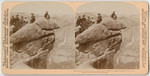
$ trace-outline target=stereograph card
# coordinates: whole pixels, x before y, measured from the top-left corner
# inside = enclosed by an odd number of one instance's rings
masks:
[[[149,31],[148,20],[149,22],[148,16],[149,12],[148,7],[148,3],[145,1],[4,1],[1,6],[2,6],[1,15],[1,40],[2,44],[1,48],[2,60],[2,72],[5,74],[148,74],[148,37]]]

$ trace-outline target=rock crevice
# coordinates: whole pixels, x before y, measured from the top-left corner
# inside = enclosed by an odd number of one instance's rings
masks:
[[[77,68],[86,68],[82,66],[85,65],[85,63],[91,65],[90,67],[98,69],[113,69],[114,57],[117,52],[120,48],[120,47],[122,40],[122,35],[120,30],[123,29],[124,29],[127,27],[123,24],[118,22],[118,21],[111,19],[105,19],[107,20],[103,20],[100,24],[96,24],[92,25],[91,26],[76,37],[76,44],[80,45],[78,46],[77,47],[77,53],[80,53],[77,55],[76,56],[76,62]],[[89,53],[91,53],[91,55],[93,54],[94,56],[90,58],[89,56],[83,56],[86,55]],[[93,63],[86,63],[88,62],[92,62]],[[96,59],[98,60],[95,60],[93,61],[93,59]],[[81,53],[82,51],[82,54],[80,54]],[[87,68],[89,68],[88,66]],[[80,58],[82,59],[79,59]],[[98,59],[97,58],[100,58]]]
[[[11,68],[16,68],[15,64],[16,65],[21,63],[29,67],[29,68],[40,69],[46,69],[47,67],[47,58],[48,54],[53,48],[53,47],[55,40],[55,35],[53,30],[56,29],[60,28],[59,27],[58,25],[52,22],[45,19],[40,19],[35,22],[36,23],[28,24],[24,25],[23,27],[14,33],[10,36],[11,49],[13,53],[12,55],[11,53],[11,57],[15,57],[16,58],[12,59],[11,61],[11,65],[12,64]],[[18,57],[16,57],[14,56],[17,55],[18,55]],[[20,56],[21,54],[22,56],[21,58]],[[14,62],[15,61],[17,62]]]

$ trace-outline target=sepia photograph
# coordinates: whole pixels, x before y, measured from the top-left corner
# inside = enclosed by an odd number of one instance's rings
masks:
[[[75,65],[75,60],[74,39],[74,14],[73,9],[69,6],[65,4],[57,2],[25,2],[27,3],[22,3],[15,6],[11,9],[10,14],[10,68],[13,69],[73,69]]]
[[[121,2],[90,2],[92,3],[87,3],[80,6],[78,8],[76,11],[75,18],[75,44],[76,48],[75,55],[75,59],[76,69],[139,69],[140,55],[140,30],[139,11],[137,7],[129,3]]]
[[[148,40],[149,34],[149,18],[148,2],[144,1],[4,1],[1,6],[1,43],[1,70],[3,74],[14,75],[30,74],[41,75],[73,75],[110,75],[137,74],[135,75],[142,74],[148,74],[149,70],[148,64],[149,50],[149,44]]]

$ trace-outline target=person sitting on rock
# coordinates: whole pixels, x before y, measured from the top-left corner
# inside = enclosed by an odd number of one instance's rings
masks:
[[[91,21],[94,25],[95,23],[95,21],[93,15],[91,18]]]
[[[34,23],[35,19],[36,20],[34,15],[35,14],[31,13],[31,18],[30,23]]]
[[[102,21],[102,17],[100,13],[99,12],[98,17],[97,24],[101,22]]]
[[[14,24],[15,23],[15,19],[13,14],[10,21],[10,26]]]
[[[49,20],[50,20],[50,15],[48,15],[50,14],[46,15],[46,19]]]
[[[76,22],[76,26],[79,26],[82,21],[81,17],[79,15],[78,18]]]
[[[16,15],[15,19],[14,20],[14,32],[18,31],[20,27],[20,22],[19,15]]]
[[[91,23],[91,19],[88,15],[87,23],[90,24]]]
[[[48,12],[48,10],[44,15],[45,19],[46,18],[48,14],[49,16]]]
[[[26,15],[24,18],[25,24],[29,23],[28,22]]]
[[[16,15],[15,22],[16,22],[20,21],[19,16],[20,15]]]
[[[22,15],[20,21],[23,25],[25,22],[24,21],[24,17]]]
[[[111,16],[112,19],[115,20],[117,19],[117,14],[116,16],[115,12],[114,10]]]
[[[82,22],[85,21],[86,21],[85,15],[83,15],[82,18]]]

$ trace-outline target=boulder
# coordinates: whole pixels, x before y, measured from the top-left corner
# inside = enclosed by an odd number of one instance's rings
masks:
[[[50,52],[53,48],[53,45],[55,41],[55,37],[56,36],[53,35],[49,36],[42,38],[41,42],[42,40],[42,49],[44,50],[48,49]]]
[[[49,20],[46,20],[45,18],[43,19],[37,20],[35,23],[31,24],[27,24],[24,26],[19,30],[15,33],[10,36],[10,42],[13,43],[19,43],[24,41],[28,41],[40,38],[42,36],[47,35],[53,33],[53,31],[51,31],[51,30],[59,28],[59,26],[53,22]]]
[[[57,24],[50,20],[46,20],[45,18],[43,18],[36,20],[35,23],[36,24],[43,30],[51,30],[59,28],[58,24]]]
[[[53,48],[53,44],[55,40],[54,35],[50,36],[49,36],[36,40],[32,41],[28,43],[25,42],[20,44],[14,44],[13,47],[14,49],[12,50],[15,50],[20,53],[21,52],[25,51],[28,55],[32,56],[36,54],[37,54],[38,51],[41,47],[44,51],[46,49],[51,50]]]
[[[113,69],[114,65],[114,62],[113,62],[115,54],[116,54],[116,51],[114,50],[110,51],[107,51],[102,55],[98,57],[94,58],[96,57],[89,59],[88,57],[87,60],[84,61],[77,66],[75,67],[78,69]],[[82,58],[84,58],[83,56]]]
[[[94,41],[82,44],[79,44],[79,46],[77,48],[79,51],[85,54],[88,54],[90,52],[96,56],[97,57],[102,57],[102,58],[94,62],[93,62],[91,67],[99,69],[113,69],[114,67],[114,58],[117,52],[120,48],[120,47],[122,40],[122,36],[120,31],[109,31],[111,34],[108,38],[101,40]],[[78,65],[78,67],[76,68],[89,68],[89,66],[87,67],[88,63],[86,63],[92,59],[90,58],[87,59],[89,60],[81,60],[83,59],[87,56],[82,56],[82,59],[79,60],[79,59],[81,55],[77,55],[77,57],[76,57],[78,61],[77,60],[76,65]]]
[[[18,31],[17,31],[10,36],[11,49],[17,54],[20,56],[16,56],[14,57],[17,57],[12,59],[16,61],[15,62],[11,61],[11,65],[14,65],[10,68],[13,68],[18,65],[23,64],[25,64],[18,67],[19,68],[25,68],[21,66],[23,66],[36,69],[46,69],[47,67],[47,57],[49,53],[53,48],[53,47],[55,40],[55,35],[53,29],[56,29],[60,27],[52,21],[51,20],[47,20],[45,18],[38,20],[37,21],[31,24],[27,24],[24,26],[18,29]],[[13,26],[11,29],[13,30]],[[11,55],[14,56],[12,53]],[[23,59],[22,57],[23,55]]]
[[[116,53],[116,51],[114,50],[110,50],[112,51],[108,51],[103,54],[100,59],[93,63],[92,65],[94,68],[101,69],[113,69],[114,67],[114,57]]]
[[[43,42],[43,43],[53,43],[56,40],[54,39],[54,32],[53,31],[45,31],[45,30],[42,31],[44,32],[44,35],[39,38],[39,39],[31,40],[31,41],[23,41],[23,42],[19,42],[19,43],[13,43],[12,46],[10,47],[13,50],[19,53],[25,51],[27,46],[28,47],[28,45],[31,45],[31,46],[36,46],[38,50],[39,48],[41,48],[40,46],[45,44],[42,44],[42,40],[46,39],[47,37],[49,37],[49,39],[53,39],[53,40],[50,40],[46,42]],[[38,43],[40,43],[40,45]],[[38,45],[39,47],[37,47]],[[32,45],[32,44],[34,44]],[[30,48],[30,46],[29,47]],[[41,40],[41,41],[40,40]],[[50,42],[49,41],[50,41]]]
[[[109,42],[107,38],[106,40],[104,40],[93,42],[88,43],[84,44],[80,44],[77,48],[80,52],[84,52],[85,53],[90,51],[92,53],[96,56],[99,56],[103,54],[105,50],[109,47]]]
[[[23,50],[27,47],[25,46],[30,42],[28,41],[25,42],[17,43],[12,44],[10,47],[13,51],[20,53],[24,51],[26,50]]]
[[[49,52],[49,50],[47,49],[42,51],[45,51],[38,56],[32,59],[26,63],[29,67],[36,69],[46,69],[47,67],[48,61],[47,57]]]
[[[111,18],[107,18],[105,19],[100,23],[106,26],[109,30],[118,30],[125,29],[126,28],[125,24],[124,24],[118,20],[114,20]]]
[[[32,41],[27,43],[23,43],[19,45],[20,44],[16,44],[15,47],[13,45],[13,48],[20,48],[18,50],[16,49],[18,54],[21,54],[25,55],[27,54],[30,58],[31,56],[31,58],[35,56],[39,53],[39,49],[41,49],[41,51],[45,51],[38,56],[37,57],[30,60],[27,60],[29,61],[24,64],[28,63],[27,64],[28,66],[32,68],[39,69],[45,69],[47,66],[47,57],[49,53],[53,48],[54,42],[55,40],[54,35],[49,35],[51,36],[48,36],[35,40]],[[18,52],[19,50],[19,53]]]
[[[89,28],[80,34],[76,37],[76,42],[77,44],[81,43],[85,43],[93,41],[101,40],[105,39],[109,36],[111,35],[111,34],[107,28],[105,28],[107,27],[101,24],[95,24],[93,25]]]
[[[28,41],[32,40],[37,39],[44,35],[44,33],[40,27],[35,24],[27,24],[27,25],[23,27],[15,33],[10,36],[10,43],[19,43],[24,41]]]
[[[122,41],[122,35],[119,35],[112,37],[108,39],[109,43],[109,48],[108,46],[109,50],[115,49],[117,52],[120,48],[120,45]]]

